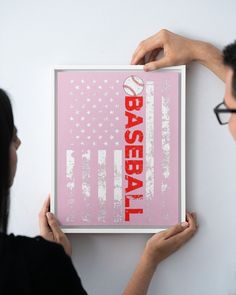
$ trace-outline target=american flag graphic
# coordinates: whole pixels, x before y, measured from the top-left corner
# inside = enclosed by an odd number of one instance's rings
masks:
[[[145,225],[160,226],[174,224],[179,219],[178,194],[179,189],[178,168],[178,87],[179,78],[177,73],[149,73],[130,71],[104,71],[69,70],[58,72],[56,80],[56,171],[57,215],[62,225],[71,226],[113,226],[120,225],[127,226],[132,225],[141,226]],[[144,184],[129,194],[126,192],[127,182],[127,161],[131,154],[144,163],[141,175],[132,175]],[[130,138],[136,129],[143,135],[142,141],[137,138],[132,147],[136,150],[128,154],[126,148],[128,144],[125,139],[125,135],[128,130]],[[127,97],[142,97],[143,105],[139,110],[129,111],[125,102]],[[142,123],[127,129],[128,120],[127,111],[133,119],[142,117]],[[127,212],[136,212],[126,220]],[[137,145],[142,152],[142,156],[137,152]]]

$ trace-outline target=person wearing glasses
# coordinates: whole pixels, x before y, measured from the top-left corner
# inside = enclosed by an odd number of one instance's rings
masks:
[[[10,189],[13,184],[17,166],[17,152],[21,144],[14,121],[10,100],[6,92],[0,89],[0,207],[0,257],[1,263],[0,294],[49,294],[64,293],[87,294],[75,269],[70,258],[72,251],[70,242],[60,228],[58,220],[50,211],[48,198],[45,202],[39,215],[40,237],[31,238],[22,236],[7,235],[7,231],[10,197]],[[199,61],[210,69],[226,82],[226,88],[224,101],[214,109],[218,119],[221,124],[229,123],[231,132],[236,140],[236,80],[235,76],[236,62],[236,44],[229,45],[224,51],[222,60],[222,53],[212,45],[199,41],[194,41],[172,33],[163,29],[152,37],[142,42],[135,52],[132,59],[133,64],[145,64],[145,70],[153,70],[161,67],[189,63],[193,61]],[[196,213],[187,213],[186,222],[176,225],[149,238],[135,271],[124,290],[123,295],[142,295],[146,294],[153,275],[156,269],[161,262],[185,244],[195,234],[197,227]],[[158,60],[155,59],[163,48],[164,50],[164,57]]]
[[[225,82],[225,92],[223,101],[218,104],[214,109],[218,122],[222,125],[228,124],[232,136],[236,141],[236,41],[224,48],[223,52],[218,49],[209,43],[201,41],[189,39],[164,29],[140,43],[132,56],[131,64],[135,65],[140,64],[144,64],[144,70],[149,71],[158,69],[164,67],[181,65],[182,64],[189,64],[192,62],[198,62],[205,66]],[[125,290],[123,295],[142,295],[146,294],[153,275],[156,268],[160,263],[161,259],[158,258],[158,252],[161,253],[160,248],[155,250],[156,255],[150,254],[145,256],[145,259],[141,258],[132,277]],[[163,53],[162,57],[158,57],[160,52]]]
[[[214,108],[214,114],[215,112],[218,121],[220,125],[225,125],[229,123],[231,116],[231,114],[236,113],[236,109],[233,109],[227,108],[226,102],[224,101],[220,103]]]

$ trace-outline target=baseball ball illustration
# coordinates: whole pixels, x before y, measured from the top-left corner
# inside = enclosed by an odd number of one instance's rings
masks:
[[[123,88],[126,93],[127,94],[131,96],[136,96],[142,93],[144,87],[144,83],[142,79],[141,78],[137,76],[131,75],[125,80],[123,84]]]

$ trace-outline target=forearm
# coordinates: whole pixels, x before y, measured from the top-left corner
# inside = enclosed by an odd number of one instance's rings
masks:
[[[196,41],[194,40],[192,41],[193,47],[192,45],[193,51],[193,57],[194,57],[193,61],[196,61],[205,66],[218,76],[221,80],[225,81],[226,68],[224,64],[223,63],[223,58],[222,51],[212,45],[212,44],[200,41]]]
[[[145,251],[144,251],[143,255],[142,255],[138,264],[126,288],[123,293],[123,295],[146,295],[148,290],[148,288],[152,278],[157,266],[157,263],[156,263],[151,259],[150,258]]]

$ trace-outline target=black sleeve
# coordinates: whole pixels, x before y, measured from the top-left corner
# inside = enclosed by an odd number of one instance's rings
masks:
[[[25,245],[24,250],[20,253],[23,254],[28,267],[27,268],[29,271],[29,275],[30,289],[33,290],[32,294],[58,294],[76,294],[87,295],[87,294],[82,285],[79,277],[72,263],[71,259],[65,252],[62,246],[58,244],[51,242],[47,241],[41,237],[31,238],[21,237],[24,239],[28,239],[28,241]],[[19,235],[17,239],[20,239]]]

